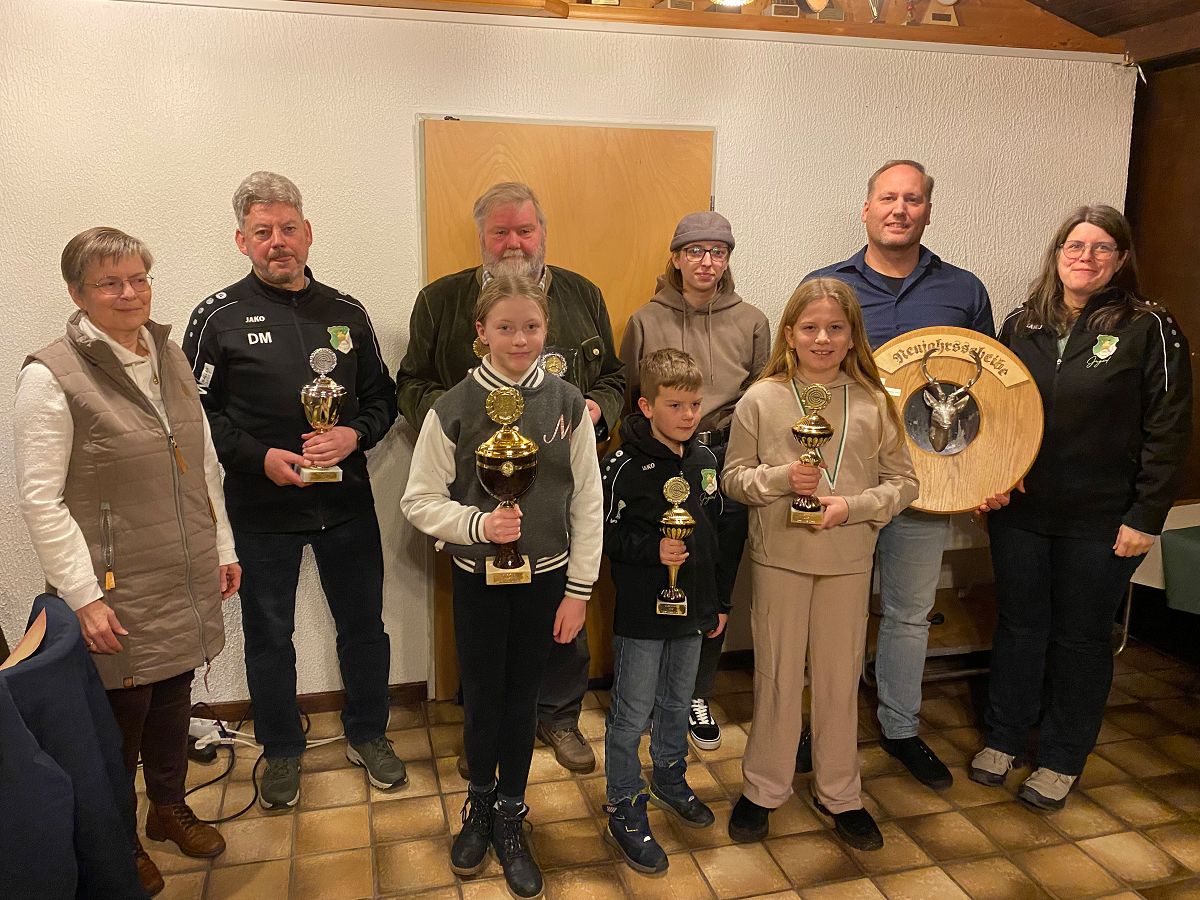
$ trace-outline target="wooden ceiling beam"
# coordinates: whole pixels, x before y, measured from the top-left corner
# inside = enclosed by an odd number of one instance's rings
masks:
[[[1147,62],[1194,51],[1200,50],[1200,11],[1165,21],[1120,32],[1113,37],[1125,40],[1129,56],[1137,62]]]

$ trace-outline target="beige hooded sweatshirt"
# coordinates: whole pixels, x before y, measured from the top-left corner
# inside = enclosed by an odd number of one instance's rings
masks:
[[[718,293],[700,309],[693,309],[664,276],[659,276],[655,296],[631,316],[626,325],[619,356],[626,367],[628,409],[635,409],[640,390],[638,367],[644,356],[663,348],[679,349],[690,354],[704,374],[702,418],[697,431],[716,431],[728,426],[737,403],[765,366],[770,353],[771,335],[767,318],[759,309],[747,303],[735,292]]]

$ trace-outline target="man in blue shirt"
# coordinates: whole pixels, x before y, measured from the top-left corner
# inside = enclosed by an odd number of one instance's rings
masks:
[[[840,279],[853,286],[861,302],[870,344],[876,348],[898,335],[929,326],[961,326],[994,337],[994,323],[988,292],[975,274],[946,263],[920,243],[929,221],[934,180],[915,160],[890,160],[871,175],[861,217],[867,232],[867,245],[848,260],[816,270],[805,277],[826,276]],[[934,602],[949,519],[909,509],[880,531],[877,547],[877,564],[880,576],[882,614],[876,656],[878,715],[883,733],[881,745],[923,783],[938,790],[952,785],[952,774],[917,734],[922,680],[928,637],[928,617]],[[801,757],[808,748],[802,742]]]

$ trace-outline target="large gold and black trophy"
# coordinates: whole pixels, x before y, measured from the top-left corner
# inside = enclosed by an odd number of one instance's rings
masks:
[[[672,505],[660,518],[660,530],[664,538],[684,541],[693,533],[696,523],[694,517],[680,505],[686,501],[690,493],[690,486],[683,476],[674,476],[665,483],[663,489],[663,496]],[[687,595],[676,583],[680,565],[668,565],[668,586],[659,593],[655,611],[660,615],[687,616]]]
[[[476,449],[476,468],[481,485],[499,504],[498,508],[514,508],[517,499],[530,489],[537,473],[539,447],[534,441],[521,434],[515,423],[523,413],[524,402],[519,389],[504,386],[490,392],[484,405],[489,418],[502,427]],[[531,568],[528,558],[520,555],[516,541],[498,544],[498,555],[487,560],[485,570],[487,584],[525,584],[531,582]]]
[[[313,431],[325,434],[336,426],[340,418],[341,406],[346,393],[345,389],[330,378],[329,373],[337,366],[337,356],[332,349],[325,347],[313,351],[309,358],[310,366],[318,377],[301,388],[300,397],[306,417]],[[343,469],[335,465],[330,467],[314,466],[300,466],[298,470],[302,481],[307,483],[326,482],[341,482]]]
[[[819,449],[832,438],[833,430],[829,422],[819,413],[832,399],[828,388],[820,384],[810,384],[799,396],[805,416],[791,426],[793,436],[805,449],[799,459],[802,464],[809,466],[819,466],[823,460]],[[812,495],[799,495],[793,499],[789,512],[788,526],[820,526],[823,516],[823,507],[817,497]]]

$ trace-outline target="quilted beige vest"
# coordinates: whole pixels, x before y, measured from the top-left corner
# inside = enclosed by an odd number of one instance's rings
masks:
[[[123,653],[91,655],[107,689],[126,688],[157,682],[208,663],[224,646],[215,522],[204,477],[203,411],[189,364],[178,346],[168,341],[169,327],[146,323],[157,349],[163,400],[171,422],[169,430],[104,341],[90,338],[78,328],[83,312],[77,312],[68,322],[66,335],[25,360],[45,364],[63,388],[74,424],[73,446],[64,491],[65,503],[86,539],[94,568],[108,604],[129,634],[120,638]]]

